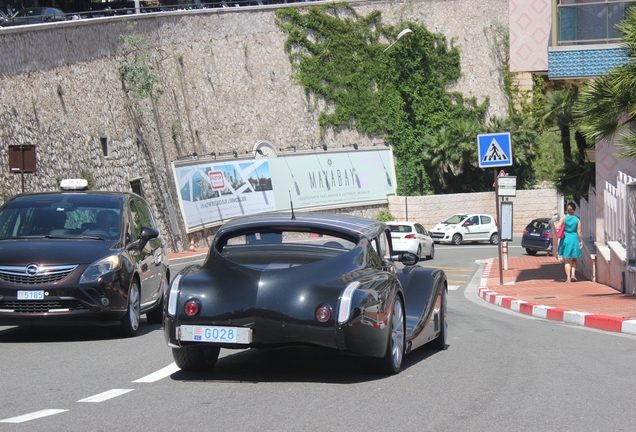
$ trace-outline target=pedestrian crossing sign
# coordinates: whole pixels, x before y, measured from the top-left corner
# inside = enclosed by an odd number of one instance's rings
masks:
[[[512,166],[511,136],[509,132],[500,133],[482,134],[477,136],[478,142],[478,149],[479,167],[482,168],[495,167]]]

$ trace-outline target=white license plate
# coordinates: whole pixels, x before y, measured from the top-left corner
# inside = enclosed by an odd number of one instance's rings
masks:
[[[248,328],[238,327],[203,326],[197,326],[183,325],[178,328],[177,334],[177,338],[182,341],[205,342],[229,343],[236,344],[249,344],[252,340],[252,330]]]
[[[540,233],[530,233],[531,236],[540,236]]]
[[[43,300],[44,298],[44,291],[41,290],[37,291],[27,291],[19,290],[17,293],[17,299],[20,300]]]

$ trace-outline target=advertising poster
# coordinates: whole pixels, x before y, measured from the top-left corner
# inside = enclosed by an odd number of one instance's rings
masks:
[[[339,208],[363,203],[386,202],[387,196],[395,194],[395,178],[393,156],[390,147],[367,150],[328,152],[294,153],[275,157],[216,161],[197,160],[173,164],[175,179],[179,192],[179,200],[186,227],[188,232],[219,224],[234,217],[278,210],[289,210],[293,204],[294,209],[319,209]]]

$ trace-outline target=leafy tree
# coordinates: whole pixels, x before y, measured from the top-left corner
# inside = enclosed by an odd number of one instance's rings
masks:
[[[395,219],[391,212],[387,210],[381,210],[378,214],[376,218],[379,221],[383,222],[387,222],[395,220]]]
[[[565,89],[557,90],[546,93],[543,103],[539,110],[542,121],[548,126],[554,126],[558,128],[560,135],[563,152],[564,161],[572,161],[571,141],[570,132],[573,125],[573,107],[578,95],[578,91],[574,89]]]
[[[488,100],[478,104],[475,98],[466,98],[460,93],[446,90],[460,77],[460,51],[442,35],[429,32],[424,26],[411,22],[402,23],[399,28],[384,25],[380,19],[380,12],[375,11],[366,16],[360,16],[347,4],[314,5],[306,9],[291,8],[277,10],[277,24],[289,35],[285,45],[294,71],[293,78],[305,88],[308,97],[320,111],[319,120],[322,134],[326,128],[355,128],[361,133],[382,138],[391,144],[397,157],[396,172],[407,172],[406,179],[398,174],[398,193],[421,195],[433,192],[431,174],[440,170],[422,160],[426,137],[455,121],[461,120],[478,124],[484,124]],[[384,41],[394,41],[402,28],[410,28],[412,32],[410,36],[389,47]],[[476,147],[476,135],[471,138],[472,148]]]
[[[611,137],[617,133],[616,144],[623,151],[617,156],[628,158],[636,158],[636,133],[634,120],[636,115],[636,7],[630,7],[627,11],[624,19],[616,28],[622,36],[621,41],[628,59],[623,65],[611,69],[608,73],[593,80],[582,90],[574,109],[577,124],[585,137],[594,142]]]

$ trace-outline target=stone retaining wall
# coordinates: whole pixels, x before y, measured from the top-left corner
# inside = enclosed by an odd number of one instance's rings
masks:
[[[17,144],[36,144],[38,173],[25,175],[25,191],[55,190],[60,178],[81,176],[87,172],[95,179],[97,189],[130,190],[130,181],[138,178],[174,251],[188,249],[190,239],[182,225],[170,162],[193,154],[226,153],[236,149],[240,154],[249,153],[256,142],[266,140],[281,148],[296,145],[299,149],[315,147],[319,140],[318,114],[309,104],[301,87],[292,82],[289,60],[283,49],[285,35],[274,22],[275,7],[210,9],[103,18],[0,29],[0,45],[4,47],[0,62],[0,159],[6,168],[0,171],[2,183],[0,194],[4,199],[21,191],[21,177],[9,174],[7,146]],[[484,28],[494,21],[508,23],[508,0],[425,0],[420,2],[356,1],[350,2],[362,16],[379,9],[388,25],[404,21],[422,22],[430,31],[443,33],[460,47],[463,74],[453,89],[482,100],[490,96],[490,115],[506,116],[500,71],[494,66]],[[132,32],[150,43],[158,86],[163,92],[155,102],[134,100],[125,92],[119,70],[119,63],[130,48],[121,37]],[[331,148],[356,143],[362,146],[378,143],[352,130],[329,131],[324,141]],[[197,242],[203,244],[210,231],[196,233]]]

